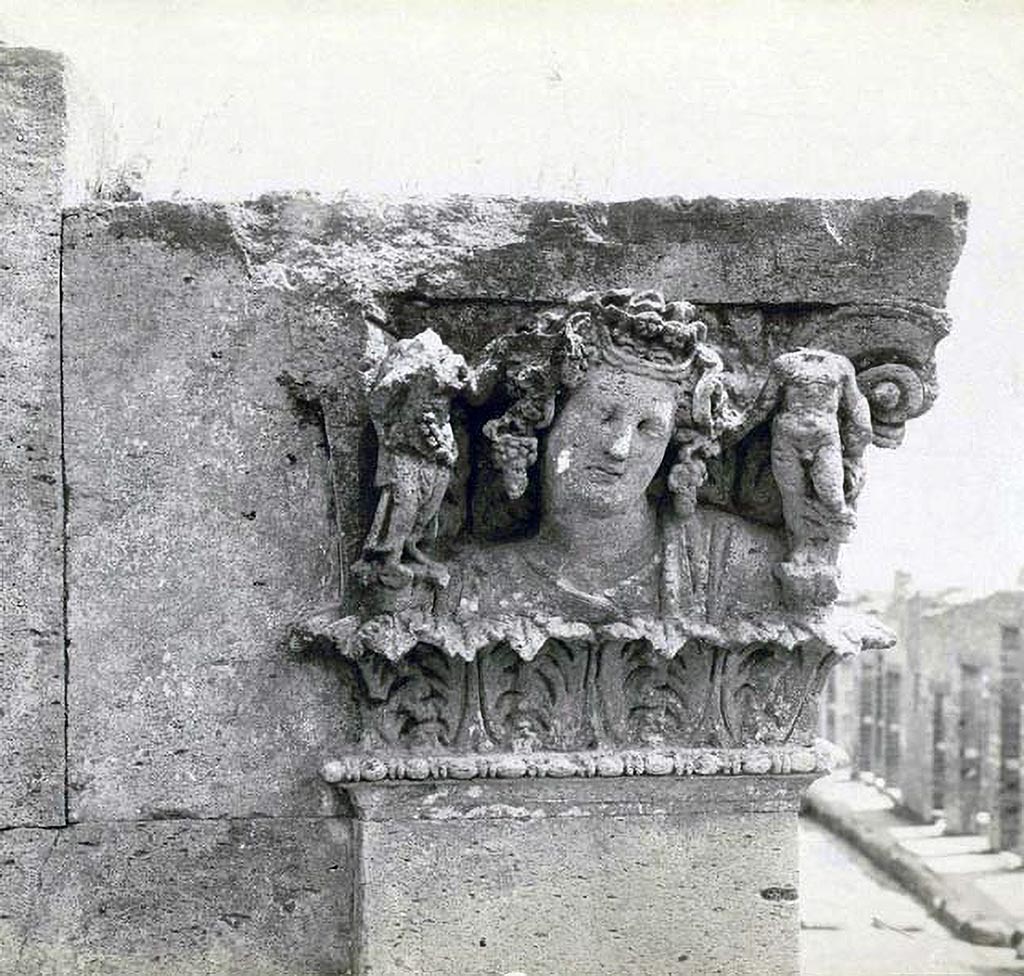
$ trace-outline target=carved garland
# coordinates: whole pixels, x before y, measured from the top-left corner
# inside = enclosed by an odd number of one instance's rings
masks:
[[[454,755],[404,757],[352,756],[326,763],[321,770],[322,779],[331,784],[404,780],[412,781],[441,780],[552,778],[613,778],[631,776],[660,776],[781,775],[823,773],[832,770],[841,758],[841,752],[826,742],[813,748],[804,747],[773,750],[756,748],[701,750],[503,754],[466,756]]]

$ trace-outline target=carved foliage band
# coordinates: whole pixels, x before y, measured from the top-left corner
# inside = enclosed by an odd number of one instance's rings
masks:
[[[502,644],[468,663],[423,644],[398,662],[371,654],[343,663],[355,688],[360,710],[359,748],[376,752],[399,750],[414,754],[477,751],[537,752],[627,748],[639,746],[724,747],[810,741],[812,718],[807,707],[834,662],[834,655],[820,644],[809,643],[790,650],[759,644],[728,651],[693,640],[673,659],[658,654],[644,641],[595,644],[549,641],[533,661],[525,661]]]

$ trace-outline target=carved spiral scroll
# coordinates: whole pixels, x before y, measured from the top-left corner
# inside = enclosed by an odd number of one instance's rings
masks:
[[[913,368],[902,364],[888,363],[866,369],[857,375],[858,385],[870,403],[873,429],[873,443],[880,447],[896,447],[902,442],[906,421],[920,414],[925,408],[925,386],[923,380]]]

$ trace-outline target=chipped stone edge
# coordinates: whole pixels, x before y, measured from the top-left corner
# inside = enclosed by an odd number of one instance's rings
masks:
[[[341,616],[337,607],[327,607],[292,625],[288,640],[293,651],[299,652],[325,640],[343,658],[356,659],[370,653],[397,662],[422,642],[441,649],[451,657],[471,661],[484,650],[505,641],[522,660],[532,661],[550,638],[566,641],[611,640],[648,640],[656,652],[667,658],[676,657],[690,639],[705,640],[727,648],[740,648],[752,643],[775,642],[789,650],[806,641],[817,640],[844,659],[871,649],[886,650],[896,643],[895,633],[872,616],[842,607],[831,607],[828,612],[796,616],[782,612],[764,612],[759,619],[739,617],[722,624],[711,624],[693,617],[636,619],[608,624],[593,624],[544,615],[498,614],[485,617],[438,617],[421,610],[376,615],[364,620],[357,615]]]
[[[321,769],[321,777],[329,784],[392,781],[549,778],[611,778],[629,776],[677,776],[826,774],[842,761],[842,750],[825,741],[810,747],[699,749],[510,753],[483,755],[386,756],[356,755],[326,762]]]

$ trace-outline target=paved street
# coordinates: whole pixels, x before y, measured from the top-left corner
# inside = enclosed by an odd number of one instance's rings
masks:
[[[954,938],[914,900],[850,846],[813,821],[801,819],[801,938],[803,976],[962,976],[1024,976],[1024,960],[1017,960],[1012,949],[979,947]]]

